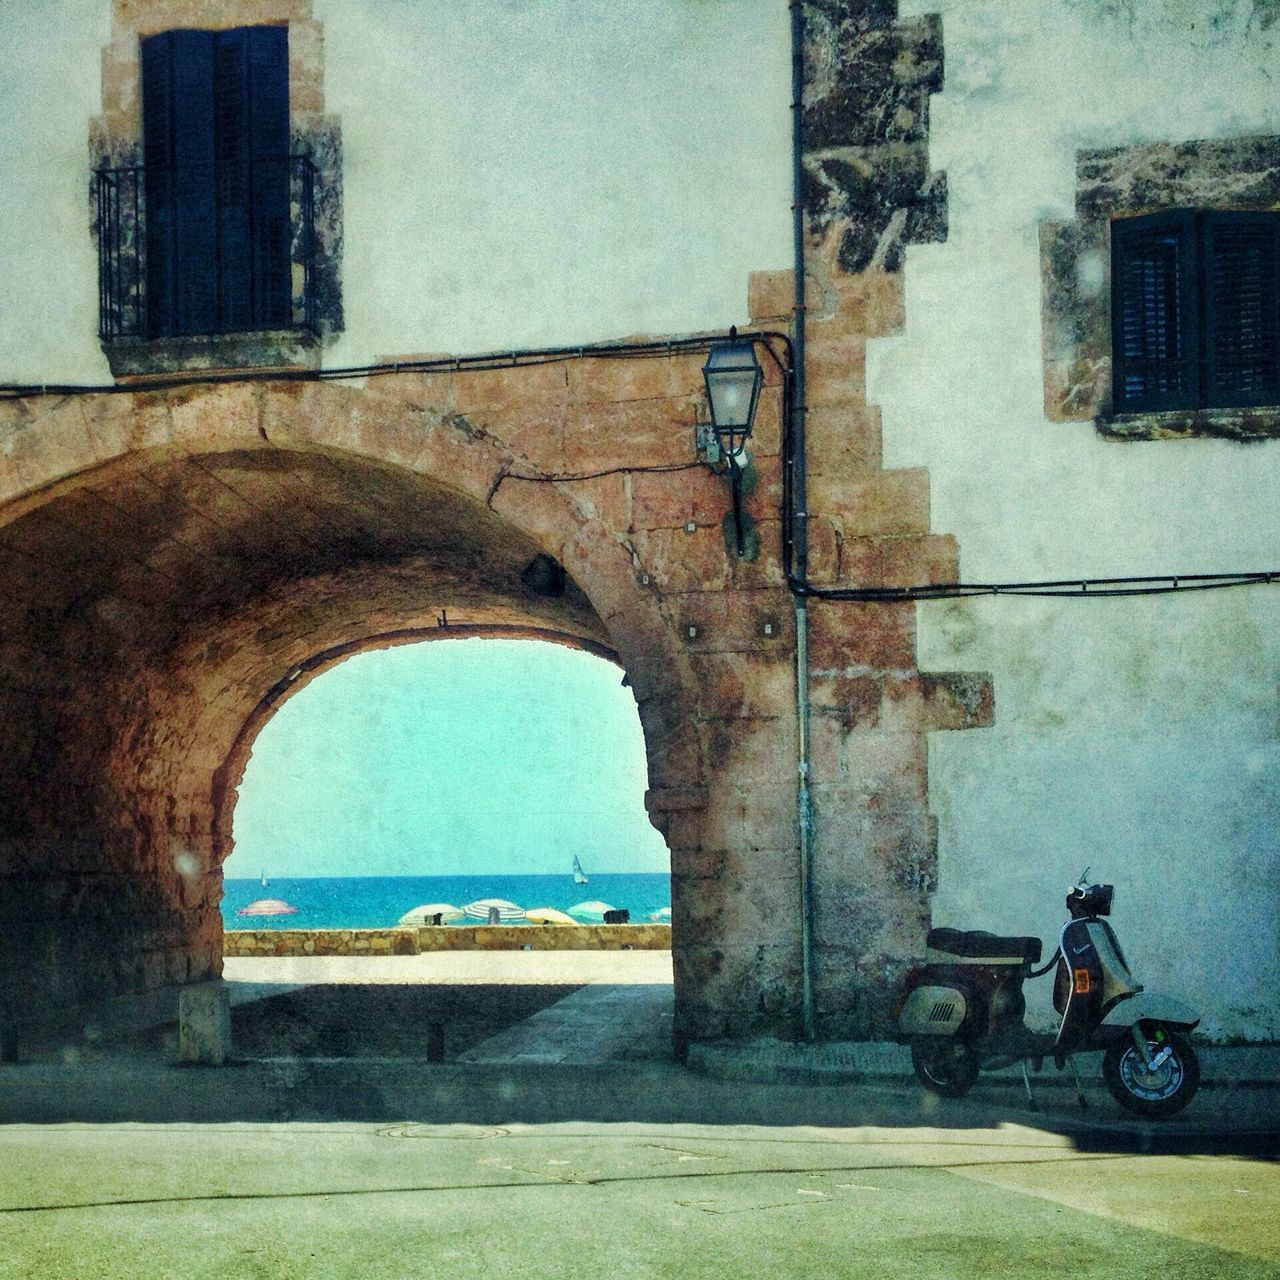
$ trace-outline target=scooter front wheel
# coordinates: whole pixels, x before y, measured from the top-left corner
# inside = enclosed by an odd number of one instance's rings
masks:
[[[973,1087],[980,1070],[980,1062],[971,1045],[963,1041],[948,1037],[922,1037],[914,1038],[911,1045],[912,1063],[916,1076],[925,1089],[942,1096],[956,1098],[963,1096]]]
[[[1111,1044],[1104,1057],[1103,1074],[1109,1090],[1120,1105],[1137,1114],[1151,1118],[1163,1118],[1173,1115],[1189,1103],[1199,1087],[1200,1070],[1196,1053],[1185,1036],[1159,1023],[1141,1023],[1141,1029],[1152,1065],[1145,1065],[1130,1035]]]

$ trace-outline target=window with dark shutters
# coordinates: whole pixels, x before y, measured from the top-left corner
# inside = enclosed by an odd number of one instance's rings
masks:
[[[1180,210],[1113,221],[1112,226],[1113,401],[1117,413],[1148,412],[1182,409],[1243,407],[1280,403],[1280,214]]]
[[[152,337],[221,333],[288,326],[291,309],[287,27],[261,26],[222,31],[174,30],[142,40],[148,328]]]
[[[1278,359],[1280,355],[1280,287],[1280,215],[1236,213],[1217,213],[1204,216],[1206,351],[1207,403],[1217,406],[1245,406],[1280,402]]]

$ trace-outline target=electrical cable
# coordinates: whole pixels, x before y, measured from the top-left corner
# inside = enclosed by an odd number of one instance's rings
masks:
[[[545,473],[533,475],[515,472],[499,471],[486,496],[486,506],[491,509],[494,498],[503,483],[507,480],[512,480],[537,483],[557,483],[583,481],[623,474],[645,474],[678,472],[701,468],[710,465],[704,461],[700,461],[672,464],[621,466],[588,473],[565,474]]]
[[[547,348],[524,348],[465,356],[447,356],[315,369],[248,369],[135,378],[131,381],[102,384],[48,383],[30,384],[0,383],[0,400],[108,394],[133,394],[203,385],[273,381],[296,382],[338,381],[416,373],[481,372],[567,362],[587,358],[658,358],[705,350],[724,337],[722,333],[704,333],[669,339],[593,343]],[[746,341],[760,341],[772,352],[767,339],[777,338],[789,343],[787,334],[758,329],[741,335]]]
[[[836,588],[818,586],[788,574],[788,584],[792,591],[818,599],[870,603],[909,602],[963,598],[979,596],[1025,596],[1074,599],[1167,594],[1256,585],[1271,585],[1280,579],[1280,570],[1219,574],[1178,574],[1033,582],[928,584],[905,587]]]

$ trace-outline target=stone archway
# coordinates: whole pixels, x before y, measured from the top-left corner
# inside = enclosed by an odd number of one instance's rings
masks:
[[[705,712],[702,694],[716,656],[678,638],[714,626],[701,593],[675,600],[658,589],[664,569],[620,506],[654,457],[688,456],[694,391],[548,407],[548,388],[571,381],[542,367],[505,373],[386,377],[362,390],[329,383],[245,383],[25,401],[4,406],[17,448],[9,455],[0,537],[6,642],[0,663],[6,749],[0,772],[10,973],[26,975],[4,991],[10,1018],[95,997],[202,979],[220,968],[220,812],[235,770],[227,766],[256,707],[314,655],[407,628],[457,624],[551,630],[616,654],[634,689],[647,742],[651,815],[672,849],[677,934],[688,921],[689,952],[676,958],[680,1031],[724,1028],[724,937],[742,926],[702,891],[722,875],[722,856],[704,849],[705,761],[731,769],[735,735]],[[586,445],[623,448],[608,476],[555,479]],[[696,378],[696,357],[661,362],[667,385]],[[564,567],[558,590],[525,572],[538,559]],[[610,436],[598,424],[622,416],[628,431]],[[750,989],[752,1017],[763,1005]]]

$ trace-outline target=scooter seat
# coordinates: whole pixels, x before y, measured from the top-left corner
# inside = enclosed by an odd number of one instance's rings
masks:
[[[967,931],[948,928],[938,928],[928,931],[927,946],[933,950],[968,959],[990,958],[1004,960],[1017,960],[1032,964],[1039,963],[1043,947],[1039,938],[1022,936],[1001,936],[983,931]]]

